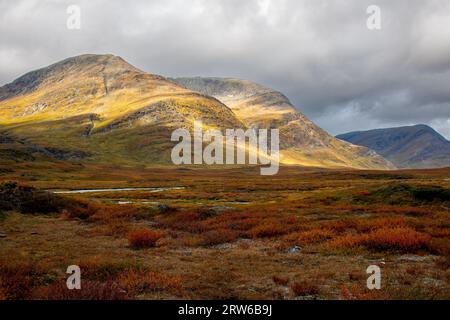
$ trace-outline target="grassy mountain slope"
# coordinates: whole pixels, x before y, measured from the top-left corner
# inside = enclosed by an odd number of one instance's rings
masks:
[[[226,78],[196,78],[183,78],[171,79],[176,83],[190,89],[216,98],[231,108],[240,120],[250,127],[263,128],[278,128],[280,132],[280,147],[282,151],[281,156],[282,162],[290,164],[301,164],[310,166],[329,167],[344,167],[386,169],[393,168],[393,165],[369,149],[344,142],[335,138],[309,120],[292,105],[288,98],[281,93],[255,83],[245,80]]]
[[[47,67],[28,73],[0,89],[0,133],[9,140],[2,144],[3,156],[8,155],[20,145],[22,150],[31,157],[48,155],[58,159],[58,153],[79,153],[85,159],[96,161],[159,163],[169,163],[171,148],[170,135],[173,130],[182,127],[190,128],[194,120],[201,120],[208,126],[220,128],[238,128],[244,126],[229,108],[214,98],[185,89],[162,77],[143,72],[132,66],[119,57],[108,55],[83,55],[67,59]],[[36,148],[49,150],[56,149],[54,153],[36,152]]]

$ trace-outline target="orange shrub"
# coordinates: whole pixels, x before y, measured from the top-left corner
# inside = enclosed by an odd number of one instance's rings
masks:
[[[266,221],[261,224],[255,227],[249,231],[249,233],[250,237],[254,238],[258,238],[273,237],[285,234],[288,232],[286,228],[280,222],[276,221]]]
[[[327,241],[335,237],[337,235],[332,230],[322,229],[315,228],[310,230],[298,232],[291,233],[283,237],[281,243],[278,248],[283,251],[289,247],[295,245],[311,245]]]
[[[182,283],[182,277],[179,275],[170,275],[162,273],[152,272],[141,270],[130,269],[125,271],[118,276],[118,281],[121,287],[126,290],[127,293],[131,295],[138,295],[146,292],[169,291],[176,294],[180,294],[183,288]]]
[[[156,232],[147,228],[143,228],[130,232],[128,235],[128,240],[131,247],[136,248],[145,248],[154,247],[159,239],[163,237],[162,233]]]
[[[360,246],[362,246],[364,238],[367,236],[363,235],[352,235],[348,234],[334,239],[330,242],[331,247],[338,248],[354,248]]]
[[[357,227],[358,231],[363,232],[365,232],[378,229],[387,228],[394,228],[407,227],[407,220],[403,217],[385,217],[381,218],[365,220],[362,220]]]
[[[397,228],[387,228],[375,230],[368,235],[367,239],[364,239],[364,245],[370,249],[379,250],[396,250],[408,252],[414,252],[423,249],[430,249],[431,237],[426,234],[420,233],[411,228],[399,227]]]
[[[344,219],[326,222],[320,225],[324,229],[330,230],[333,232],[337,233],[341,233],[349,229],[356,228],[358,225],[358,220],[349,218],[344,218]]]
[[[415,252],[421,250],[429,250],[431,247],[431,237],[426,234],[417,232],[413,229],[404,227],[397,227],[393,228],[386,228],[378,229],[367,234],[347,235],[337,238],[331,241],[331,246],[341,248],[353,248],[359,246],[363,246],[369,249],[377,251],[383,251],[390,250],[406,252]]]
[[[307,231],[301,232],[298,234],[299,238],[299,243],[306,244],[313,244],[321,242],[332,238],[336,234],[332,231],[328,230],[316,229],[315,229]]]

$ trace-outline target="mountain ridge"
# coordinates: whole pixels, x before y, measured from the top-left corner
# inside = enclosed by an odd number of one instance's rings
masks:
[[[171,133],[174,129],[183,128],[191,129],[194,120],[201,120],[206,126],[218,128],[279,128],[282,153],[281,163],[319,167],[373,169],[392,169],[392,165],[380,156],[366,148],[349,144],[336,139],[317,126],[295,109],[287,97],[281,93],[247,80],[231,79],[224,86],[232,91],[207,92],[186,87],[175,80],[139,70],[118,56],[88,54],[68,58],[43,68],[29,72],[0,88],[0,133],[6,133],[16,141],[26,141],[24,150],[60,150],[55,154],[86,155],[85,160],[95,161],[170,164]],[[4,154],[12,154],[17,144],[2,144],[1,148],[10,150]],[[210,89],[217,89],[216,83]]]
[[[194,120],[200,119],[207,125],[218,128],[245,127],[242,123],[227,106],[216,99],[178,86],[162,77],[141,71],[127,63],[122,58],[111,55],[93,55],[89,54],[69,58],[46,67],[30,72],[1,88],[2,99],[0,103],[0,132],[6,132],[17,141],[27,141],[28,145],[57,149],[70,150],[92,155],[92,161],[154,163],[166,164],[170,162],[171,132],[178,128],[190,128]],[[10,150],[5,154],[10,154],[18,144],[4,144],[0,147]]]
[[[313,166],[344,167],[342,166],[365,168],[375,167],[392,169],[394,166],[375,153],[367,148],[344,143],[330,135],[324,130],[316,125],[300,112],[295,107],[285,95],[280,92],[259,84],[250,81],[233,78],[203,77],[171,78],[172,81],[189,89],[213,96],[231,108],[238,118],[251,128],[278,128],[280,132],[280,149],[285,150],[282,154],[282,161],[289,163],[301,162]]]
[[[450,166],[450,142],[432,128],[423,124],[418,125],[376,129],[364,131],[358,131],[337,135],[337,138],[356,144],[365,146],[374,150],[392,162],[400,168],[438,168]]]

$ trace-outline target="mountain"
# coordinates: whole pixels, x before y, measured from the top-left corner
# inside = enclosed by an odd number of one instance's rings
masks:
[[[0,159],[9,161],[60,160],[103,162],[131,165],[138,164],[171,164],[170,153],[175,143],[170,141],[171,133],[178,128],[192,129],[193,120],[202,120],[205,126],[221,129],[257,127],[280,129],[281,163],[334,168],[343,167],[375,169],[388,169],[393,167],[388,161],[367,148],[353,145],[334,138],[318,127],[297,111],[283,94],[249,81],[230,79],[169,79],[139,70],[118,56],[87,54],[69,58],[46,67],[28,73],[0,88]]]
[[[227,106],[216,99],[181,87],[162,77],[141,71],[116,56],[87,54],[66,59],[44,68],[27,73],[11,83],[0,88],[0,158],[21,161],[25,159],[31,160],[42,157],[59,159],[101,161],[124,163],[170,163],[170,149],[174,143],[170,142],[171,131],[181,127],[190,128],[195,119],[202,120],[205,125],[218,128],[232,128],[244,126]]]
[[[184,87],[218,99],[232,109],[238,118],[249,127],[258,128],[279,128],[280,134],[281,162],[288,164],[298,164],[322,167],[345,167],[383,169],[391,169],[395,167],[383,158],[367,148],[344,142],[335,138],[309,120],[295,108],[286,96],[281,93],[250,81],[230,78],[213,78],[195,77],[193,78],[179,78],[171,79],[175,83]]]
[[[370,148],[390,161],[400,168],[431,168],[450,167],[450,142],[430,127],[425,125],[415,125],[395,128],[381,129],[348,133],[336,136],[338,138],[356,144]]]

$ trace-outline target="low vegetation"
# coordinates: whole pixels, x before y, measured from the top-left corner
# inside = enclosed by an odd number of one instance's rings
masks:
[[[89,178],[103,171],[97,166],[77,171],[76,179],[71,181],[74,170],[65,164],[47,173],[47,181],[36,181],[31,178],[38,171],[30,164],[29,169],[17,169],[2,173],[0,187],[0,299],[219,299],[440,299],[448,297],[448,262],[450,255],[449,182],[441,177],[450,177],[449,170],[412,171],[391,174],[302,170],[297,168],[283,168],[275,179],[267,180],[258,175],[258,168],[202,171],[187,168],[183,170],[118,168],[107,170],[101,180],[95,181]],[[100,188],[114,186],[182,186],[186,188],[158,192],[124,191],[61,196],[44,190],[55,188]],[[368,291],[365,285],[367,265],[379,264],[383,271],[383,290],[378,292]],[[82,271],[83,290],[69,291],[65,288],[66,267],[73,264],[79,265]]]
[[[147,228],[140,228],[142,229],[135,230],[129,233],[128,235],[128,239],[129,243],[132,248],[148,248],[155,247],[157,241],[163,237],[162,233],[156,232]]]

